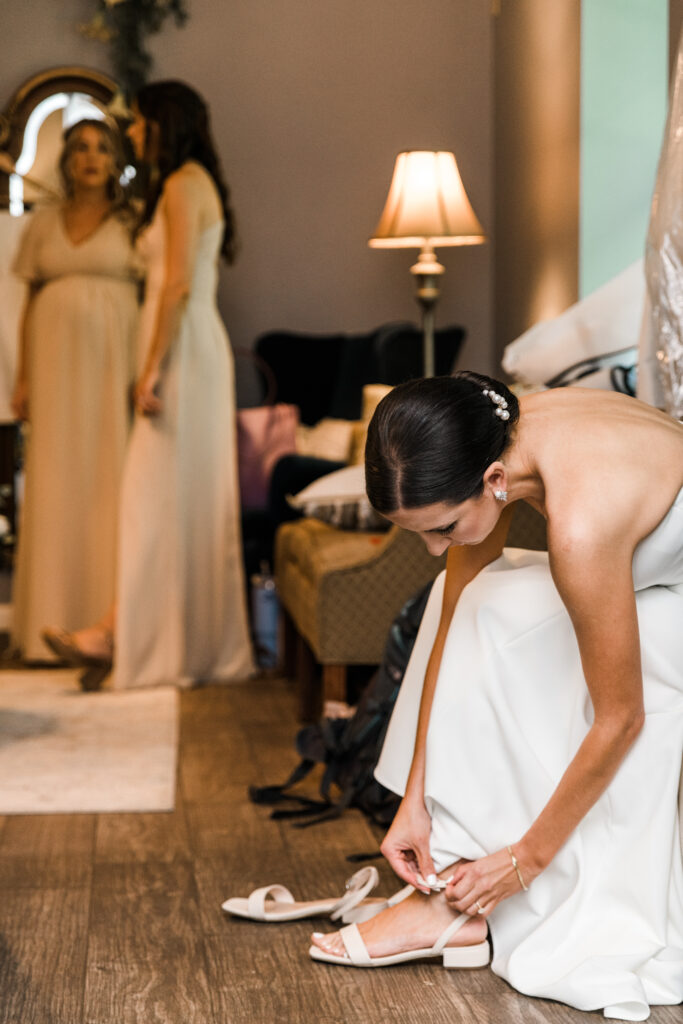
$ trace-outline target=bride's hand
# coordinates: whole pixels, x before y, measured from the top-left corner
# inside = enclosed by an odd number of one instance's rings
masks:
[[[456,911],[474,916],[479,914],[486,917],[503,900],[519,892],[522,888],[516,871],[512,863],[509,851],[505,849],[474,861],[461,861],[454,870],[449,880],[445,893],[446,902]],[[522,871],[527,887],[535,876],[527,866]]]
[[[395,872],[403,881],[414,886],[424,892],[428,892],[429,888],[418,882],[418,873],[424,880],[435,873],[430,851],[431,820],[422,799],[404,797],[392,824],[381,845],[381,851]]]

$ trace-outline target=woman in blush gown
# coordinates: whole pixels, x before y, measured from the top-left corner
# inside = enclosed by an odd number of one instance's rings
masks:
[[[312,957],[341,965],[381,966],[421,955],[442,957],[448,967],[482,966],[488,959],[487,924],[493,940],[493,970],[521,992],[624,1020],[645,1020],[650,1006],[683,1001],[683,866],[678,801],[683,745],[683,425],[624,395],[568,388],[516,399],[503,384],[473,373],[402,384],[381,402],[370,425],[366,454],[366,483],[373,506],[400,526],[420,533],[434,555],[448,548],[447,568],[433,588],[375,775],[404,798],[381,849],[399,876],[415,888],[407,898],[361,925],[313,938]],[[547,518],[549,554],[504,550],[511,502],[525,500]]]
[[[72,661],[91,664],[97,684],[105,674],[113,647],[113,687],[121,688],[168,684],[186,686],[201,680],[233,680],[248,677],[253,671],[241,550],[237,469],[233,361],[229,341],[216,306],[218,258],[234,259],[234,230],[228,195],[210,133],[208,108],[194,90],[181,82],[169,81],[145,85],[133,103],[134,119],[128,131],[138,157],[154,167],[139,244],[147,266],[146,296],[141,314],[138,379],[135,391],[136,419],[124,472],[116,606],[101,622],[65,636],[50,630],[55,647],[70,651]]]
[[[29,283],[13,407],[16,416],[29,424],[24,502],[22,509],[13,600],[12,641],[27,660],[46,660],[53,657],[39,635],[44,622],[61,621],[68,629],[102,614],[114,597],[119,496],[125,451],[132,422],[131,393],[135,368],[134,350],[138,309],[139,265],[133,249],[133,215],[119,183],[123,165],[118,137],[105,121],[86,120],[73,125],[66,133],[60,164],[66,199],[31,214],[14,265],[14,272]]]

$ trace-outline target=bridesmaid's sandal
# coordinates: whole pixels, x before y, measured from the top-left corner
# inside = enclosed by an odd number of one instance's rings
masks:
[[[444,967],[451,969],[458,968],[480,968],[488,965],[490,958],[490,947],[487,941],[468,946],[448,947],[447,942],[462,926],[472,919],[467,915],[461,914],[449,924],[432,947],[406,951],[388,956],[372,957],[368,954],[364,941],[356,924],[351,924],[339,931],[347,953],[341,955],[328,952],[315,945],[310,946],[309,955],[315,960],[344,966],[363,967],[383,967],[417,960],[440,957]]]
[[[79,686],[83,692],[96,692],[102,689],[102,685],[109,674],[112,667],[111,662],[102,662],[102,663],[85,668],[79,677]]]
[[[248,898],[234,897],[227,900],[222,904],[222,909],[232,915],[255,921],[278,923],[319,916],[330,916],[332,920],[341,920],[345,923],[355,922],[362,923],[387,907],[388,901],[381,899],[367,900],[367,896],[378,884],[379,876],[375,866],[367,866],[356,872],[347,882],[345,894],[341,897],[302,902],[295,901],[290,891],[282,885],[274,884],[254,890]]]
[[[96,655],[85,652],[78,644],[75,639],[74,634],[65,630],[47,627],[40,632],[43,641],[52,651],[61,660],[71,665],[78,666],[98,667],[103,666],[111,667],[113,651],[113,641],[108,638],[108,653],[103,655]]]

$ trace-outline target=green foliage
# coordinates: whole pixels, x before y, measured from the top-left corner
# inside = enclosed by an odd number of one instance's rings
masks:
[[[88,38],[108,44],[114,77],[127,98],[132,97],[146,80],[152,66],[152,58],[146,47],[147,37],[161,30],[167,18],[172,16],[177,26],[182,26],[188,17],[186,0],[95,0],[96,12],[90,21],[78,26],[78,30]]]

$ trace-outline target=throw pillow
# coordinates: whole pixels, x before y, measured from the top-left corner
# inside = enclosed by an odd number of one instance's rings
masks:
[[[338,462],[348,462],[350,458],[355,421],[330,418],[324,418],[313,426],[299,424],[296,431],[296,454],[316,457]]]
[[[391,523],[375,511],[370,504],[365,491],[364,465],[352,465],[319,478],[295,496],[288,496],[288,501],[291,506],[301,510],[305,516],[317,518],[341,529],[378,532],[390,529]]]

